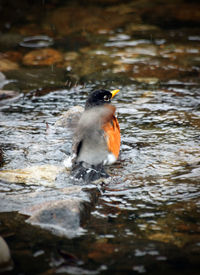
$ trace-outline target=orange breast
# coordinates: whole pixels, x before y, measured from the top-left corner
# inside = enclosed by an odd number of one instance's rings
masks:
[[[103,125],[103,127],[102,127],[105,132],[105,137],[107,142],[108,148],[108,150],[114,154],[117,159],[119,154],[120,148],[120,144],[121,140],[120,135],[120,130],[118,121],[116,117],[114,115],[112,119],[112,120]]]

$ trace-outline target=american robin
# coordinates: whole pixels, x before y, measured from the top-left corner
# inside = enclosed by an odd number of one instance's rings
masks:
[[[108,174],[104,170],[104,166],[114,163],[118,159],[120,148],[120,129],[118,121],[115,115],[116,107],[111,104],[111,100],[120,90],[106,91],[108,90],[96,90],[89,95],[86,102],[84,111],[79,120],[75,134],[74,142],[72,152],[72,168],[71,175],[76,178],[82,178],[87,181],[91,181],[96,180],[102,177],[108,177]]]

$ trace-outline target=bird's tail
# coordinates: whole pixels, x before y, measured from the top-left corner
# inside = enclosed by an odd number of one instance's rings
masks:
[[[102,164],[96,165],[91,165],[87,163],[83,162],[78,162],[73,165],[71,172],[71,176],[76,179],[81,179],[86,182],[93,182],[104,178],[104,179],[109,177],[109,176],[104,169]]]

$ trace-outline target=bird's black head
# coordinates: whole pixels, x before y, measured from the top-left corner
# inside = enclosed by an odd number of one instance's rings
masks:
[[[110,91],[101,89],[103,90],[97,90],[93,92],[89,95],[85,105],[85,109],[88,109],[92,107],[99,106],[104,104],[108,104],[111,103],[111,98],[115,96],[119,91],[120,90],[115,90],[110,92]]]

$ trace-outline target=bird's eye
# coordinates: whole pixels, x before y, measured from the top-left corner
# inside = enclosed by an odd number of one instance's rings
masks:
[[[105,95],[104,97],[104,101],[109,101],[110,100],[108,96],[109,95]]]

